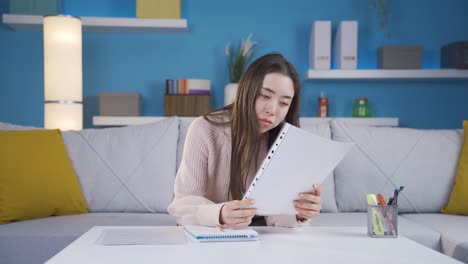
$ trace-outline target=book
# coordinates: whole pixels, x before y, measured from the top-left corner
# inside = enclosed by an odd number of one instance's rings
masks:
[[[187,88],[186,90],[188,94],[210,94],[210,88],[211,84],[210,80],[204,79],[187,79],[187,83],[186,84]]]
[[[354,145],[354,143],[335,141],[315,135],[292,125],[288,123],[284,123],[277,137],[270,148],[267,154],[245,194],[244,199],[250,198],[254,199],[255,203],[252,207],[257,209],[257,215],[294,215],[298,212],[294,209],[293,201],[299,199],[299,193],[306,192],[310,192],[313,188],[313,184],[321,184],[350,150]]]
[[[198,226],[192,226],[188,225],[184,227],[185,231],[195,240],[201,242],[223,242],[246,241],[254,241],[258,239],[258,233],[254,230],[249,228],[243,229],[233,229],[225,228],[221,231],[216,228],[212,227]]]
[[[187,95],[187,94],[196,95],[210,95],[210,87],[211,83],[210,80],[204,79],[176,79],[174,80],[170,79],[166,79],[166,95],[182,94]]]
[[[335,63],[335,67],[338,69],[357,69],[357,56],[358,34],[358,21],[341,21],[338,28],[336,34],[334,51]]]
[[[320,69],[322,70],[331,68],[331,21],[315,21],[312,26],[309,47],[309,64],[311,69]]]

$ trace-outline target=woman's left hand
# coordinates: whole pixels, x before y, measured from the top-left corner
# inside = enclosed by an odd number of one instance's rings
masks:
[[[294,201],[294,205],[297,212],[296,217],[298,221],[305,221],[320,214],[322,204],[321,195],[321,189],[320,185],[314,184],[312,192],[299,193],[299,199]]]

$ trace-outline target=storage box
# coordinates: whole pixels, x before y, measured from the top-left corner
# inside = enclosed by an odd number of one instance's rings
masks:
[[[54,15],[62,13],[62,0],[10,0],[9,4],[10,8],[10,14],[27,14],[48,15]]]
[[[450,43],[442,47],[441,52],[441,68],[465,69],[468,69],[468,42],[453,42],[455,43]]]
[[[391,45],[378,48],[378,55],[377,53],[378,61],[378,69],[420,69],[422,66],[422,58],[423,46],[419,45],[398,45],[390,46]]]
[[[208,95],[165,95],[164,100],[164,110],[166,116],[200,116],[211,111],[210,96]]]
[[[99,94],[99,114],[102,116],[139,116],[141,108],[141,98],[139,93],[110,92],[103,92]]]
[[[334,52],[334,63],[336,69],[357,69],[358,51],[358,21],[340,21],[336,34],[333,52]]]
[[[181,0],[136,0],[136,18],[153,18],[174,19],[180,19]]]
[[[331,68],[331,34],[332,30],[331,21],[314,21],[311,32],[309,47],[309,69],[316,69],[325,70]]]

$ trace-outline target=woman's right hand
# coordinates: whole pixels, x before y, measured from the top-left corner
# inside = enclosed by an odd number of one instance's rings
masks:
[[[245,207],[253,205],[254,203],[252,199],[247,199],[245,200],[235,200],[224,203],[223,207],[221,209],[219,219],[221,224],[233,229],[238,229],[247,227],[251,222],[256,213],[256,208],[245,208]]]

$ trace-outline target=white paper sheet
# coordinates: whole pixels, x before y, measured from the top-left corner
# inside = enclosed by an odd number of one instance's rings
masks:
[[[268,153],[244,197],[254,199],[255,203],[252,207],[257,208],[257,215],[297,214],[292,202],[299,198],[299,193],[304,192],[310,192],[313,188],[313,184],[321,184],[325,179],[351,149],[355,143],[338,142],[312,134],[308,132],[286,123],[283,127]]]
[[[175,229],[153,228],[155,229],[142,228],[144,229],[132,228],[121,228],[117,229],[115,228],[113,229],[105,229],[102,233],[97,242],[99,244],[107,246],[118,245],[152,245],[175,244],[185,244],[186,240],[185,233],[182,228]]]

